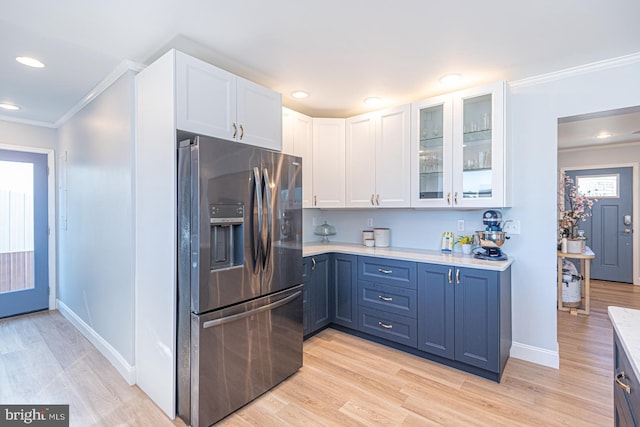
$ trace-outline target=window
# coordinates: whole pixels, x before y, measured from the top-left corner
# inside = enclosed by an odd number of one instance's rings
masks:
[[[608,175],[601,175],[579,176],[576,177],[576,185],[580,193],[591,198],[619,198],[619,174],[610,174]]]

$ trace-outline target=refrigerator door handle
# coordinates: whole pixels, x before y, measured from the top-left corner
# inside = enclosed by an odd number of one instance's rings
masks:
[[[260,178],[260,173],[258,167],[253,167],[253,192],[251,200],[252,205],[250,211],[251,219],[250,236],[252,251],[252,257],[254,272],[257,273],[260,262],[262,249],[262,245],[263,215],[263,199],[261,185],[262,187],[262,181]],[[257,205],[257,234],[254,225],[254,210]]]
[[[219,326],[245,318],[262,312],[275,309],[284,305],[288,303],[296,298],[301,295],[301,291],[298,291],[293,294],[286,297],[275,302],[256,308],[252,310],[236,314],[218,319],[207,321],[202,324],[202,328],[204,329],[212,327]]]
[[[272,196],[271,185],[269,177],[268,170],[263,168],[264,189],[267,213],[267,231],[266,242],[264,243],[263,268],[267,269],[266,268],[271,252],[272,237],[273,215]]]

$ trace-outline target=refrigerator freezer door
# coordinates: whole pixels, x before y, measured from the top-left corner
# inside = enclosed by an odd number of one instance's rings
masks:
[[[268,390],[297,371],[302,365],[302,285],[249,302],[199,316],[192,315],[192,327],[193,344],[191,355],[192,376],[191,381],[191,425],[195,427],[213,424]]]

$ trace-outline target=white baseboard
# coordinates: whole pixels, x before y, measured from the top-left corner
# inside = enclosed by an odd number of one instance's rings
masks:
[[[61,314],[81,332],[116,369],[129,385],[134,385],[136,377],[135,367],[129,365],[119,352],[114,348],[103,338],[66,305],[58,299],[57,306]]]
[[[552,368],[559,369],[559,354],[557,350],[553,351],[516,342],[513,341],[510,352],[510,357],[512,357],[520,359]]]

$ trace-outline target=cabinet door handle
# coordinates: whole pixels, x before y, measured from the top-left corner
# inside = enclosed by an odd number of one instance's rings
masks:
[[[448,283],[452,283],[452,270],[451,267],[448,271]]]
[[[451,194],[449,191],[447,194],[447,204],[450,205],[451,203]]]
[[[372,194],[371,197],[370,201],[372,206],[374,206],[375,205],[374,200],[374,194]]]
[[[236,123],[232,123],[233,131],[232,138],[236,138],[237,132],[237,127]]]
[[[394,301],[392,297],[385,297],[381,295],[379,295],[378,298],[383,301],[388,302]]]
[[[619,387],[623,388],[626,393],[629,394],[631,393],[631,386],[622,382],[621,379],[625,379],[627,378],[623,370],[622,372],[618,373],[615,378],[616,383]]]
[[[454,195],[454,204],[456,204],[457,206],[458,202],[458,192],[455,192]]]
[[[244,129],[242,123],[240,126],[240,135],[239,139],[242,140],[244,135]]]
[[[460,284],[460,270],[458,269],[456,269],[456,284]]]
[[[378,205],[380,205],[379,198],[379,194],[377,194],[376,197],[376,205],[380,206]]]
[[[314,195],[313,198],[313,205],[316,206],[317,206],[317,195]]]
[[[390,324],[386,324],[381,321],[379,321],[378,324],[381,327],[387,329],[392,329],[393,327],[394,326]]]
[[[394,271],[390,270],[382,269],[378,269],[378,272],[385,274],[390,274]]]
[[[311,270],[314,271],[316,266],[316,262],[314,257],[311,258],[312,264]]]

